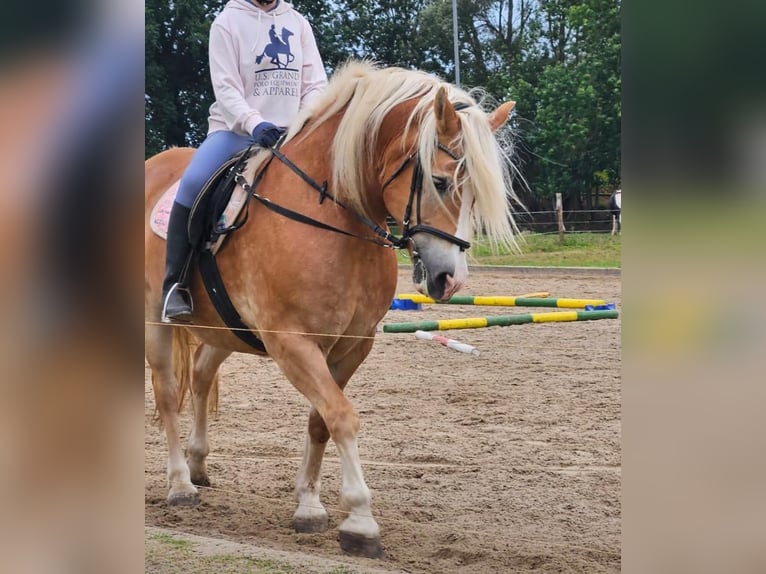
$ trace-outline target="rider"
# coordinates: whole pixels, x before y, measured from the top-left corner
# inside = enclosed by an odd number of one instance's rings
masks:
[[[207,137],[199,147],[182,177],[169,220],[167,235],[166,270],[162,290],[162,322],[189,322],[193,305],[187,286],[191,256],[187,227],[191,207],[206,182],[226,160],[252,144],[271,148],[295,118],[299,110],[320,95],[327,83],[327,77],[311,26],[290,4],[281,0],[230,0],[211,25],[209,41],[209,62],[215,101],[210,108]],[[296,40],[289,46],[290,64],[280,68],[266,58],[256,65],[256,55],[261,54],[270,42],[269,27],[278,26],[292,33]]]

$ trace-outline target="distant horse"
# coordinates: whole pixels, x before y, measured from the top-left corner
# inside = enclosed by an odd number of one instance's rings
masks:
[[[270,62],[280,68],[286,68],[295,58],[290,49],[290,42],[289,38],[295,34],[283,26],[281,36],[281,40],[277,37],[274,28],[272,24],[269,34],[271,42],[267,44],[263,52],[256,57],[256,64],[260,64],[264,56],[270,57]],[[281,53],[286,56],[284,65],[280,58]]]
[[[612,222],[612,228],[611,235],[615,235],[615,233],[621,234],[621,188],[612,193],[609,199],[609,206]]]
[[[300,533],[326,530],[329,518],[320,500],[320,469],[327,440],[334,439],[342,465],[341,502],[348,515],[339,527],[342,550],[368,556],[382,555],[379,528],[372,515],[370,492],[364,481],[357,443],[360,418],[342,390],[372,348],[376,328],[388,310],[397,286],[397,259],[392,246],[408,249],[414,265],[413,278],[420,291],[440,300],[448,299],[464,285],[468,273],[465,251],[476,228],[503,245],[515,246],[516,227],[508,204],[516,198],[510,186],[509,162],[493,133],[505,123],[514,103],[506,102],[487,115],[469,93],[423,72],[350,62],[335,73],[322,98],[303,111],[289,131],[280,151],[313,182],[328,182],[326,195],[320,195],[284,161],[265,149],[252,158],[244,174],[251,183],[256,173],[261,177],[256,192],[272,202],[342,232],[300,222],[251,199],[247,223],[229,238],[216,256],[226,288],[244,323],[257,334],[288,380],[311,404],[305,450],[296,481],[298,504],[293,525]],[[217,387],[210,391],[220,365],[233,352],[258,353],[224,328],[196,272],[190,285],[195,303],[192,326],[171,326],[159,323],[165,244],[148,225],[151,209],[164,190],[179,179],[194,150],[174,148],[148,159],[145,168],[145,276],[146,350],[158,412],[165,429],[169,449],[167,502],[173,506],[199,503],[197,485],[210,485],[206,466],[208,401],[216,400]],[[185,458],[179,430],[179,398],[189,383],[195,417]],[[388,216],[395,218],[402,236],[390,236],[386,222]],[[182,373],[179,390],[176,373]]]

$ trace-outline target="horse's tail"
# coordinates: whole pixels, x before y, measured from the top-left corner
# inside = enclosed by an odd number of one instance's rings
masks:
[[[190,392],[195,352],[201,343],[185,328],[173,328],[172,358],[176,377],[178,384],[178,410],[182,411],[187,394]],[[216,372],[211,383],[208,405],[209,412],[214,413],[218,412],[219,376]]]
[[[258,64],[260,64],[263,57],[265,53],[265,52],[260,55],[256,57],[255,63]]]

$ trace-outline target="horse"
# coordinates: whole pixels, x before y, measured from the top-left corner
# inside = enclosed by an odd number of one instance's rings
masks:
[[[388,68],[366,61],[350,61],[336,71],[322,96],[299,113],[278,151],[263,149],[254,154],[243,173],[246,182],[260,178],[256,191],[263,199],[250,202],[247,223],[229,237],[215,256],[227,290],[244,323],[262,340],[266,353],[310,404],[304,452],[295,484],[298,503],[292,521],[297,532],[320,532],[328,529],[328,515],[320,500],[320,468],[328,439],[335,441],[341,462],[341,505],[347,515],[339,526],[340,548],[346,553],[375,557],[383,554],[379,527],[371,512],[371,493],[364,480],[357,443],[361,420],[343,390],[371,350],[378,325],[391,305],[399,277],[395,247],[409,251],[417,290],[439,300],[447,300],[465,285],[468,273],[466,250],[475,231],[480,229],[494,244],[517,248],[518,229],[513,218],[512,165],[499,137],[515,102],[508,101],[486,112],[485,100],[423,71]],[[179,179],[195,150],[171,147],[145,162],[145,348],[158,415],[168,443],[168,505],[193,505],[201,501],[197,487],[210,485],[205,459],[208,454],[207,412],[216,399],[218,366],[233,352],[261,354],[227,330],[208,298],[196,269],[189,284],[195,303],[191,325],[160,324],[161,297],[165,244],[149,227],[149,214],[158,197]],[[179,431],[179,409],[188,388],[194,414],[185,457]],[[275,211],[269,203],[302,215],[304,222]],[[387,225],[389,215],[396,222],[400,237]],[[316,182],[326,182],[323,195],[317,196]],[[278,152],[288,161],[273,159]]]
[[[618,189],[611,194],[608,203],[612,221],[612,228],[611,233],[612,237],[616,233],[621,234],[621,189]]]

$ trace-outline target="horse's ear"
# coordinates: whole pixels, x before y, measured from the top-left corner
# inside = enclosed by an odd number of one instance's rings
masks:
[[[489,117],[490,126],[493,132],[497,131],[501,126],[505,124],[512,110],[515,106],[516,102],[512,101],[508,101],[499,106]]]
[[[460,128],[460,123],[457,114],[447,96],[446,88],[440,87],[435,97],[434,106],[437,132],[440,136],[449,137],[456,135]]]

